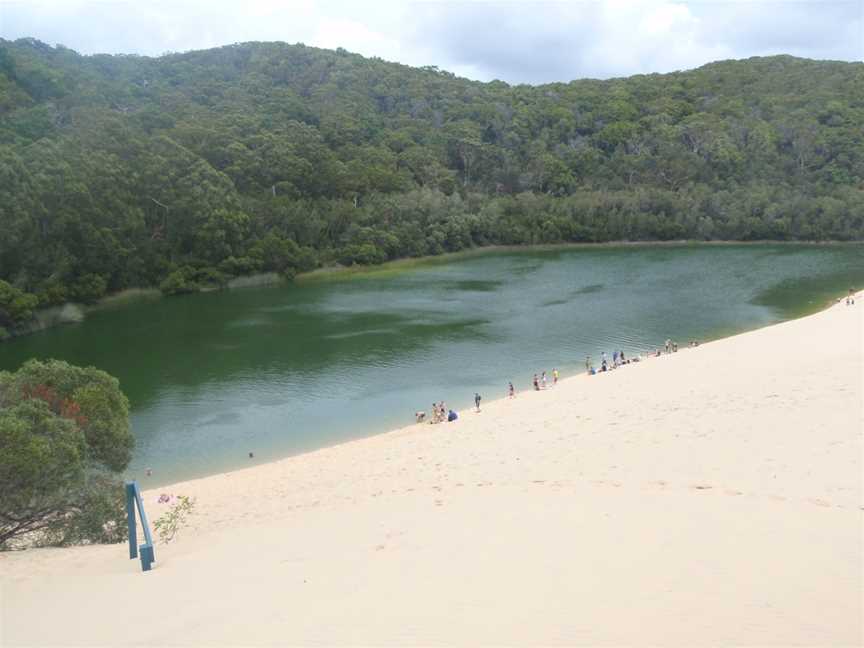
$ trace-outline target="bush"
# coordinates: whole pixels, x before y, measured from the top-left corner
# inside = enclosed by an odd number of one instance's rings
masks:
[[[241,257],[237,258],[232,256],[219,263],[218,270],[226,275],[237,276],[252,274],[261,270],[261,261],[247,257]]]
[[[107,281],[101,275],[93,274],[85,274],[74,282],[71,287],[69,293],[72,299],[78,301],[85,303],[93,303],[105,295],[107,287]]]
[[[343,248],[339,255],[339,261],[344,265],[351,265],[355,264],[370,265],[381,264],[387,260],[386,253],[378,248],[373,243],[365,243],[357,245],[350,245]]]
[[[0,280],[0,326],[13,326],[23,323],[32,318],[34,309],[38,306],[38,298],[34,295],[22,291],[16,288],[5,281]]]
[[[115,541],[122,536],[122,489],[118,475],[128,465],[134,440],[128,422],[128,401],[120,390],[116,379],[94,368],[79,368],[57,360],[42,362],[31,360],[15,373],[0,372],[0,548],[14,538],[36,534],[34,541],[56,544]]]
[[[88,484],[80,493],[80,498],[70,511],[50,524],[41,540],[40,544],[52,546],[62,546],[86,544],[111,544],[125,542],[128,533],[125,503],[125,491],[123,481],[108,475],[92,477]]]
[[[166,295],[173,295],[193,293],[201,290],[201,286],[196,282],[192,278],[194,270],[187,266],[173,272],[165,279],[160,283],[159,287],[162,293]]]

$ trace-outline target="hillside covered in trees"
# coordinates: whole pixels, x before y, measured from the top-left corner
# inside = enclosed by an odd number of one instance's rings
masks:
[[[814,62],[785,56],[714,63],[689,72],[531,86],[473,82],[434,68],[414,68],[338,51],[275,43],[250,43],[162,57],[83,55],[31,39],[0,41],[0,281],[0,327],[14,326],[39,305],[91,300],[125,287],[161,285],[166,292],[181,292],[262,270],[291,273],[325,264],[377,263],[392,258],[434,254],[482,245],[626,240],[713,239],[864,239],[864,63]]]

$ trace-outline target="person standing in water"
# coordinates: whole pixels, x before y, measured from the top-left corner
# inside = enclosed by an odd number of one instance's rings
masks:
[[[553,386],[557,385],[558,380],[559,376],[559,372],[558,372],[557,368],[553,368]]]
[[[479,393],[475,393],[474,399],[476,411],[477,412],[479,413],[481,411],[480,406],[481,401],[481,397]]]
[[[591,367],[591,357],[590,355],[586,355],[585,362],[586,372],[590,373]]]
[[[515,389],[513,384],[511,380],[509,383],[508,390],[508,394],[509,398],[514,398],[515,396]]]

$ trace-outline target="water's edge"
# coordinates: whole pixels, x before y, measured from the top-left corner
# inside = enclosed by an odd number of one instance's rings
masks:
[[[346,446],[373,438],[403,432],[418,424],[414,423],[385,429],[358,436],[354,438],[320,446],[316,448],[286,455],[251,465],[211,473],[177,481],[162,483],[155,481],[144,485],[145,490],[152,490],[159,489],[170,490],[191,482],[208,479],[216,475],[227,475],[237,472],[250,470],[292,459],[330,450],[331,448]],[[699,346],[733,338],[766,329],[786,324],[790,322],[814,316],[826,311],[842,302],[847,293],[830,300],[815,311],[768,324],[708,338],[699,342]],[[584,370],[560,379],[561,383],[586,376]],[[855,288],[856,299],[864,305],[864,291]],[[470,410],[470,405],[457,409],[460,418],[464,417]],[[486,403],[494,403],[506,400],[506,395],[496,398],[488,399]],[[529,389],[516,389],[517,394],[526,393]],[[692,349],[685,347],[680,352]]]
[[[502,252],[532,251],[536,252],[577,249],[592,249],[700,246],[756,246],[760,245],[811,246],[817,245],[848,246],[862,245],[862,241],[779,241],[769,240],[747,241],[720,240],[716,241],[676,240],[672,241],[614,241],[595,243],[566,243],[523,245],[490,245],[436,255],[395,259],[375,266],[357,265],[349,266],[335,265],[297,274],[293,279],[295,283],[372,277],[379,278],[418,267],[448,263],[453,261]],[[88,313],[108,307],[119,307],[133,301],[161,299],[165,297],[157,287],[132,287],[107,295],[90,305],[74,302],[37,309],[31,322],[7,330],[7,337],[0,342],[6,341],[59,326],[81,322],[86,319]],[[210,290],[231,290],[288,283],[292,281],[272,272],[236,277],[228,282],[223,289],[215,288]],[[176,295],[171,298],[181,298],[185,295]]]

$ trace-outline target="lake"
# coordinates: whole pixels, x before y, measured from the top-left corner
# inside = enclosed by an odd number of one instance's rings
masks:
[[[584,370],[584,357],[618,349],[631,353],[658,347],[669,337],[685,345],[767,325],[816,310],[851,286],[864,286],[864,248],[860,245],[677,245],[503,251],[425,262],[400,268],[287,285],[143,300],[94,311],[83,323],[52,329],[0,345],[0,369],[13,370],[29,357],[64,359],[79,365],[94,365],[118,377],[132,404],[132,424],[138,444],[128,473],[151,487],[288,456],[412,423],[414,412],[444,398],[448,406],[467,407],[477,390],[487,400],[504,396],[509,379],[520,390],[529,388],[533,373],[558,367],[564,377]]]

